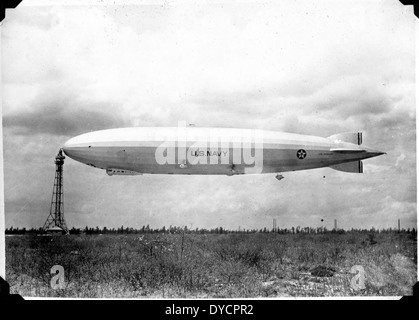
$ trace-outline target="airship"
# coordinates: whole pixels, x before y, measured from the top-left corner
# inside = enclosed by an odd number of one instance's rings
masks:
[[[324,137],[255,129],[197,127],[193,126],[178,126],[176,127],[137,127],[110,129],[90,132],[73,137],[64,143],[62,149],[67,156],[86,165],[105,170],[108,175],[176,174],[191,175],[229,175],[277,173],[276,178],[281,181],[283,172],[321,168],[325,167],[349,173],[363,173],[363,160],[385,154],[386,153],[362,146],[362,132],[347,132]]]

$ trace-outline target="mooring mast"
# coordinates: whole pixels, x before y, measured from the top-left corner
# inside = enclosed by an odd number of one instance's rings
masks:
[[[60,149],[55,159],[56,169],[52,198],[51,202],[50,213],[44,225],[43,229],[46,231],[59,232],[68,233],[68,229],[65,222],[64,215],[64,206],[63,183],[63,166],[65,157],[62,153],[62,149]]]

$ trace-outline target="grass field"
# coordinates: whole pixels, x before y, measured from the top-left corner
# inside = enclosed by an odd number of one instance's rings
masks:
[[[18,293],[24,296],[51,297],[128,298],[247,298],[301,296],[394,296],[412,295],[412,286],[417,280],[417,237],[404,232],[371,233],[347,232],[342,234],[335,233],[317,234],[240,233],[234,234],[140,234],[118,235],[71,235],[58,237],[25,235],[6,237],[6,278],[11,287],[11,293]],[[361,265],[365,271],[365,289],[354,289],[350,280],[356,275],[349,272],[354,265]],[[52,289],[50,283],[53,276],[50,272],[53,265],[61,265],[64,269],[64,288]]]

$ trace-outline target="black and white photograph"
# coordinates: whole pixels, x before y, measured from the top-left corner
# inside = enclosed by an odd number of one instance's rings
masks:
[[[222,307],[222,299],[369,299],[374,297],[394,299],[412,295],[418,277],[417,250],[416,44],[418,20],[412,7],[397,0],[239,1],[228,0],[166,1],[155,0],[125,1],[80,1],[24,0],[15,8],[7,9],[1,25],[1,149],[1,277],[10,285],[10,293],[26,298],[220,300],[217,307],[201,310],[170,305],[165,314],[196,316],[200,314],[252,314],[252,304]]]

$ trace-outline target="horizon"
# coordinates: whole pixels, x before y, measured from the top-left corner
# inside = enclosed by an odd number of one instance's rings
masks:
[[[155,232],[157,233],[166,232],[170,233],[173,228],[175,234],[179,230],[185,230],[193,232],[198,232],[202,231],[207,232],[211,232],[221,228],[224,232],[261,232],[267,230],[262,232],[277,233],[295,230],[297,234],[297,229],[302,233],[322,233],[318,230],[324,230],[325,232],[342,231],[348,232],[351,231],[395,231],[399,232],[400,231],[411,232],[416,230],[416,228],[406,228],[400,225],[400,230],[397,225],[392,227],[377,228],[373,226],[361,228],[329,228],[324,225],[319,227],[307,226],[295,226],[280,228],[282,227],[270,227],[266,226],[261,228],[242,228],[239,225],[236,229],[226,228],[220,226],[209,228],[201,228],[198,226],[190,228],[186,225],[175,226],[171,225],[167,226],[154,227],[149,225],[144,225],[140,228],[136,228],[122,225],[118,227],[98,226],[73,226],[67,230],[77,230],[82,231],[87,229],[92,230],[98,229],[102,231],[118,232],[120,229],[127,230],[130,232],[137,232],[146,229],[145,233],[150,232]],[[29,228],[17,226],[11,226],[5,229],[6,231],[17,230],[21,231],[26,230],[26,232],[34,231],[44,229],[42,226]],[[303,231],[308,229],[310,230],[309,232]],[[317,232],[310,232],[315,231]]]

